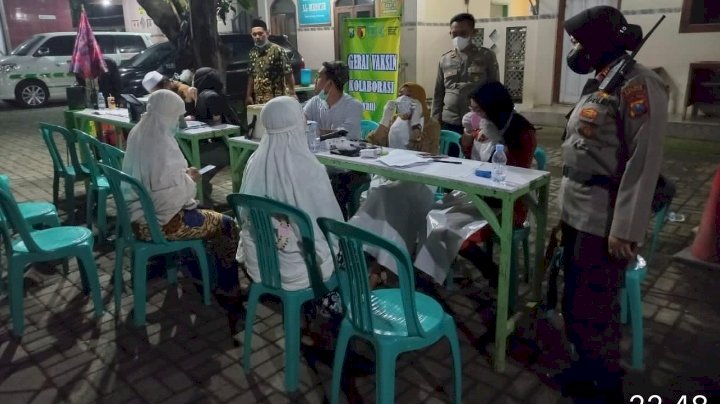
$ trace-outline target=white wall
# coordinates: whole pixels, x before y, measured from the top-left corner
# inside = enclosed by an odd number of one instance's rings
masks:
[[[122,0],[125,28],[127,32],[135,32],[150,33],[152,41],[156,43],[161,42],[166,40],[165,36],[144,11],[137,2],[136,0]]]
[[[525,69],[523,81],[524,87],[522,108],[528,108],[535,105],[550,104],[552,96],[552,83],[555,48],[555,37],[556,21],[552,19],[539,20],[530,19],[518,21],[506,20],[499,22],[479,22],[475,27],[484,29],[484,46],[490,48],[493,44],[497,45],[495,52],[499,64],[501,81],[504,77],[506,40],[506,28],[511,27],[526,26],[527,30],[525,57]],[[432,94],[437,76],[438,62],[442,54],[451,49],[451,41],[447,25],[424,25],[417,28],[418,44],[423,44],[417,48],[417,66],[416,70],[417,82],[425,88],[429,96]],[[489,38],[493,30],[498,30],[495,43]]]
[[[305,61],[306,67],[312,69],[319,69],[323,61],[331,61],[335,59],[334,32],[331,28],[317,31],[298,30],[298,49]]]
[[[684,102],[688,78],[689,64],[693,62],[706,61],[720,61],[720,32],[702,33],[679,33],[680,11],[671,13],[665,13],[666,18],[638,54],[637,60],[648,67],[662,67],[669,77],[671,89],[671,96],[669,108],[671,113],[681,113]],[[659,18],[661,14],[636,14],[626,16],[628,22],[642,26],[644,33],[647,33]],[[634,3],[630,1],[623,0],[623,8],[625,2]]]
[[[417,3],[417,13],[418,21],[426,23],[445,23],[449,27],[449,21],[455,14],[466,12],[473,14],[475,18],[490,18],[492,5],[490,0],[471,0],[467,7],[464,0],[415,0]],[[411,3],[414,0],[405,0],[405,4]]]
[[[697,33],[679,34],[679,27],[681,0],[622,0],[622,8],[629,22],[641,25],[646,33],[661,14],[656,13],[640,14],[636,10],[672,8],[664,11],[667,18],[638,55],[638,61],[649,67],[663,67],[672,88],[670,112],[681,112],[680,105],[684,100],[687,83],[688,66],[691,62],[707,60],[720,60],[720,33]],[[455,14],[466,11],[464,0],[406,0],[401,35],[401,60],[408,64],[401,76],[402,81],[414,81],[425,87],[428,96],[432,96],[440,56],[451,48],[451,40],[449,36],[449,21]],[[494,22],[479,22],[477,26],[484,28],[485,46],[490,47],[493,42],[488,37],[494,28],[498,30],[496,54],[500,65],[501,79],[504,73],[505,35],[507,26],[528,26],[523,99],[523,107],[551,104],[552,100],[556,28],[558,22],[554,19],[525,19]],[[309,68],[318,68],[323,61],[334,59],[334,33],[330,26],[311,30],[300,28],[298,32],[299,49]],[[491,5],[491,0],[472,0],[468,10],[478,19],[489,18]],[[556,14],[558,0],[541,0],[540,5],[540,14]],[[260,14],[267,20],[268,1],[259,1]]]
[[[552,103],[555,48],[556,50],[555,37],[557,23],[555,19],[540,19],[527,21],[528,32],[526,46],[524,84],[522,108],[531,108],[538,105],[548,105]]]
[[[334,26],[305,27],[298,27],[298,49],[304,58],[306,66],[311,69],[318,69],[324,61],[330,61],[335,59],[335,45]],[[400,81],[416,81],[416,67],[417,61],[416,52],[419,41],[417,39],[417,27],[408,22],[415,22],[418,11],[417,2],[410,0],[405,0],[402,20],[404,24],[401,30],[401,41],[400,52],[401,62]],[[264,5],[259,5],[262,10]],[[268,4],[272,0],[266,0]],[[266,22],[270,19],[265,17]]]
[[[671,8],[682,7],[682,0],[621,0],[621,10],[629,10],[650,9],[667,8]]]

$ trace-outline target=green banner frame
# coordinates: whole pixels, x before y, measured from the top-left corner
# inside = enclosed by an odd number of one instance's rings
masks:
[[[342,60],[348,64],[350,72],[350,80],[347,86],[347,93],[363,103],[363,119],[380,122],[384,107],[387,101],[396,99],[398,95],[398,79],[400,64],[400,43],[401,21],[399,17],[383,17],[379,18],[352,18],[344,20],[342,36]]]

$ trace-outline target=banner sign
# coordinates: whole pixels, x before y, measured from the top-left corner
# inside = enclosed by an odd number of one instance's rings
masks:
[[[385,17],[402,16],[403,0],[375,0],[376,8],[376,17]]]
[[[331,23],[331,0],[298,0],[297,3],[299,18],[299,26],[312,25],[326,25]]]
[[[398,91],[397,85],[399,68],[400,32],[400,17],[385,17],[383,18],[357,18],[345,20],[342,35],[343,60],[347,62],[350,72],[350,77],[347,90],[348,94],[361,101],[364,109],[363,118],[377,122],[381,120],[384,106],[387,101],[396,99]]]

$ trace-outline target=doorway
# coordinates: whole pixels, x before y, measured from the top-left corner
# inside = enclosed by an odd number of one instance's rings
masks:
[[[348,18],[369,18],[375,16],[375,9],[374,0],[338,0],[335,2],[334,13],[334,24],[335,28],[334,32],[335,40],[335,59],[339,60],[342,54],[341,43],[342,34],[345,28],[344,24],[344,20]]]
[[[271,33],[277,35],[285,35],[293,46],[297,49],[297,27],[295,6],[292,0],[275,0],[272,4],[270,11],[271,17]]]
[[[558,101],[563,104],[574,104],[578,101],[585,83],[593,74],[579,75],[571,70],[565,62],[565,57],[572,47],[569,36],[563,29],[562,24],[560,24],[558,29],[562,30],[562,51],[560,61],[560,83],[558,97]],[[606,5],[615,7],[619,7],[619,0],[565,0],[565,6],[564,21],[574,16],[584,10],[595,6]]]

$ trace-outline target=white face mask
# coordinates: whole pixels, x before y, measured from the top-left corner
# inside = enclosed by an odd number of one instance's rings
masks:
[[[485,119],[481,119],[480,124],[480,129],[482,133],[490,139],[490,141],[494,143],[502,141],[502,137],[503,135],[501,130],[497,128],[495,124],[489,120]]]
[[[454,48],[460,51],[464,50],[470,43],[470,38],[460,37],[462,36],[457,36],[452,39]]]
[[[405,116],[409,115],[412,111],[412,104],[413,106],[412,99],[409,97],[404,95],[397,98],[396,103],[397,114],[400,116]]]

